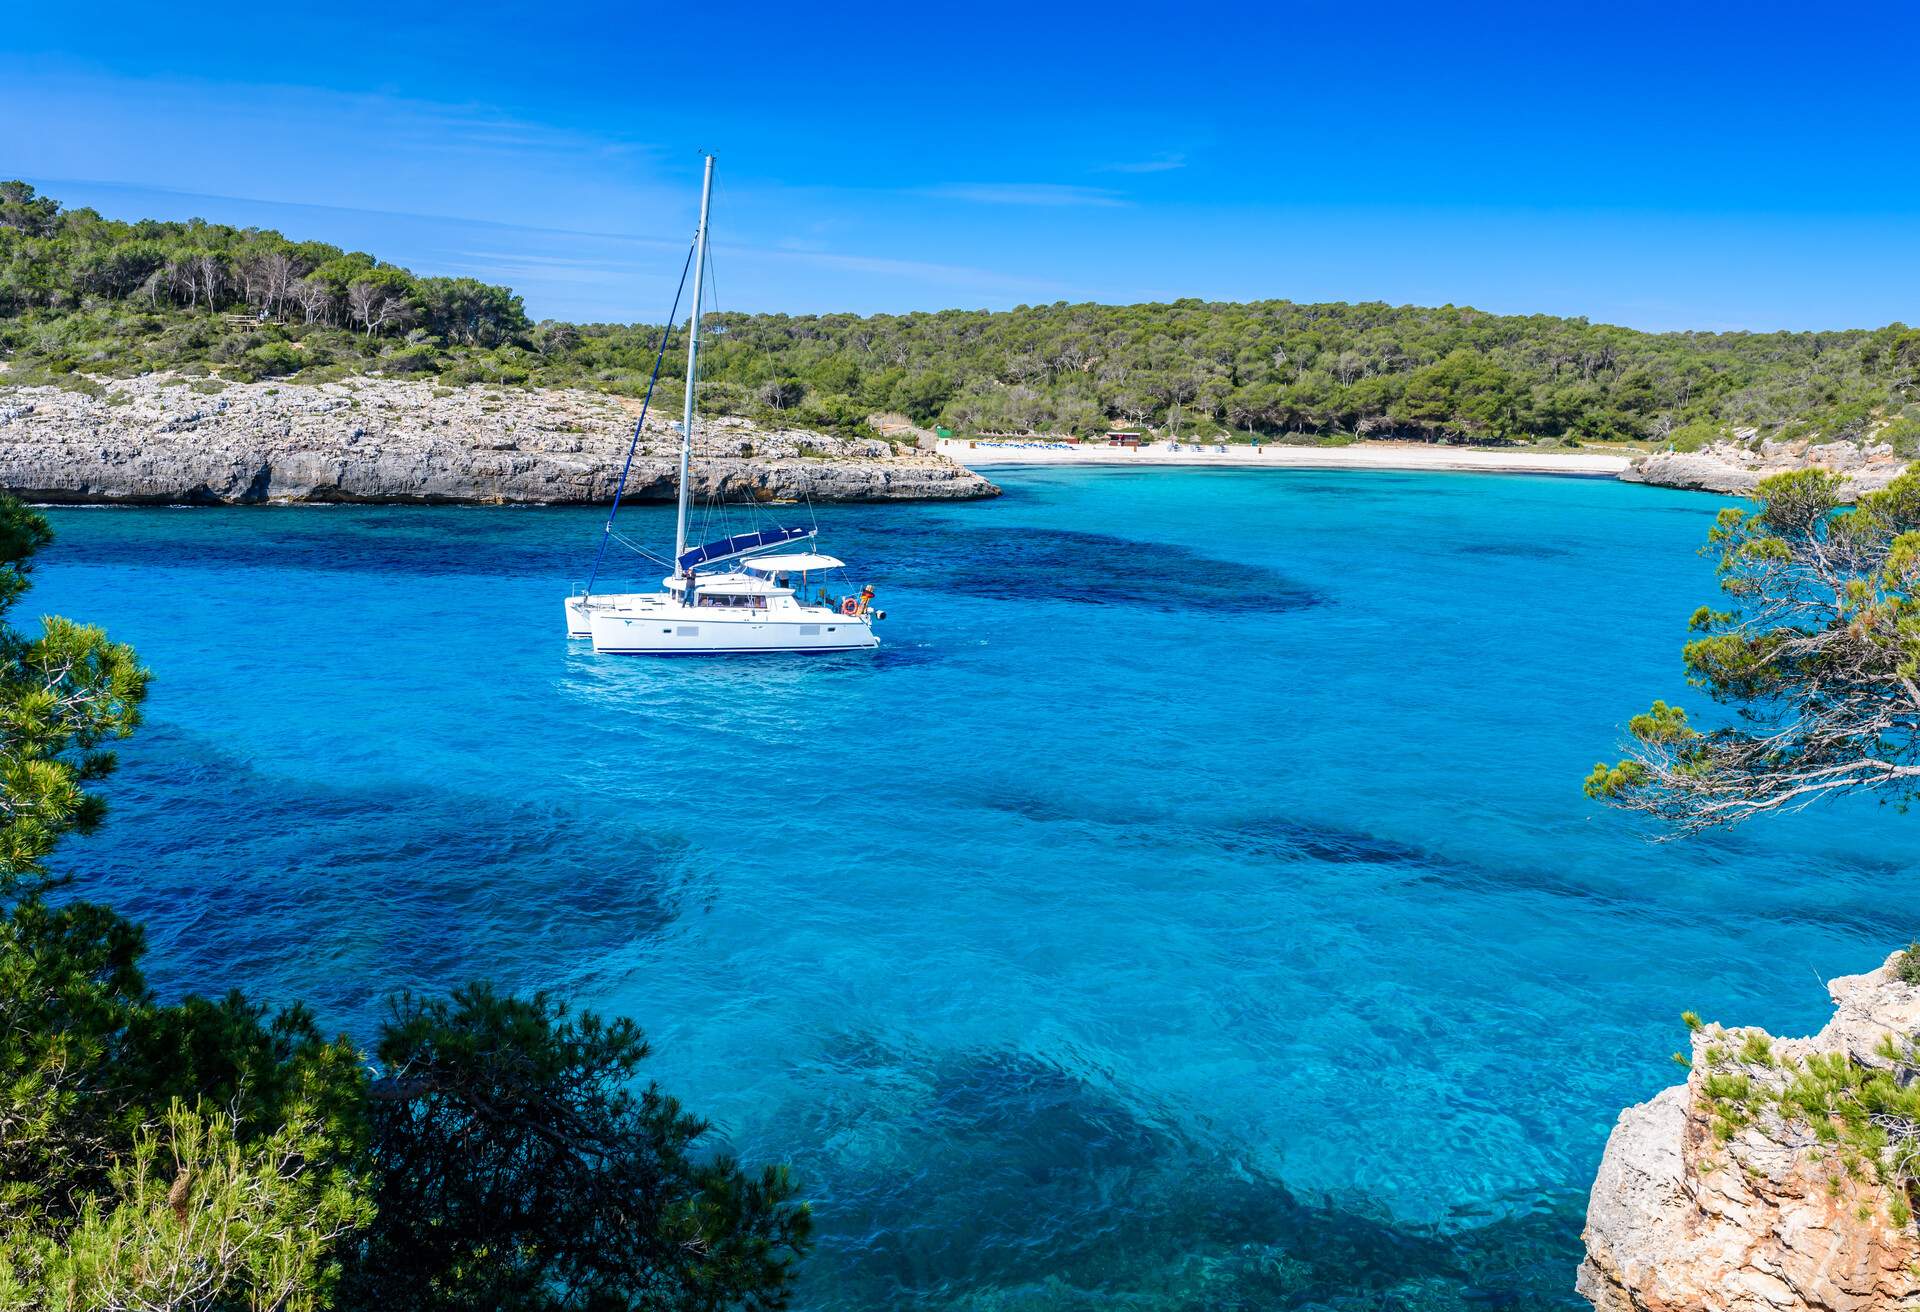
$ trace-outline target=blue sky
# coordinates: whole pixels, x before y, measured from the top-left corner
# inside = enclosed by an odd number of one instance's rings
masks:
[[[115,217],[205,217],[363,248],[424,273],[464,273],[514,285],[536,318],[658,319],[693,221],[701,149],[719,154],[715,273],[722,308],[794,312],[990,308],[1059,300],[1257,299],[1369,300],[1564,314],[1651,328],[1825,328],[1920,320],[1920,152],[1913,69],[1920,64],[1920,8],[1889,3],[1840,6],[1283,4],[1152,9],[1124,6],[511,6],[469,3],[454,11],[343,0],[312,16],[281,6],[30,5],[12,14],[0,60],[0,172]]]

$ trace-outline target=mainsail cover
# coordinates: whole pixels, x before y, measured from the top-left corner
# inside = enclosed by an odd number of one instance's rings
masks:
[[[736,535],[690,548],[677,557],[678,568],[683,571],[704,565],[729,560],[813,536],[816,530],[809,528],[776,528],[751,533]]]

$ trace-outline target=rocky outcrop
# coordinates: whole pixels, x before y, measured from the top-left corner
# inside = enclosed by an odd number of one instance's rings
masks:
[[[1817,1108],[1860,1105],[1820,1094],[1810,1064],[1844,1058],[1852,1080],[1878,1075],[1901,1088],[1920,1078],[1913,1045],[1920,1034],[1920,987],[1899,982],[1895,955],[1881,970],[1831,981],[1836,1016],[1813,1038],[1774,1040],[1758,1029],[1694,1028],[1689,1080],[1623,1113],[1610,1137],[1590,1199],[1578,1288],[1601,1312],[1883,1312],[1920,1308],[1920,1241],[1904,1184],[1885,1174],[1890,1152],[1872,1147],[1875,1132],[1894,1143],[1920,1127],[1895,1117],[1855,1134],[1841,1114],[1820,1114]]]
[[[1905,469],[1907,462],[1888,446],[1841,441],[1819,444],[1802,441],[1784,443],[1767,440],[1752,446],[1736,442],[1717,443],[1694,452],[1659,452],[1638,461],[1620,477],[1625,481],[1736,495],[1750,494],[1761,480],[1776,473],[1811,467],[1827,469],[1845,476],[1847,500],[1884,487]]]
[[[638,403],[592,391],[438,386],[434,382],[359,378],[318,385],[234,383],[153,375],[129,380],[101,380],[86,389],[0,386],[0,488],[33,501],[68,503],[242,503],[287,502],[587,503],[611,499],[631,435]],[[696,495],[729,499],[851,501],[976,498],[997,495],[997,487],[951,459],[878,440],[847,439],[801,430],[764,430],[736,418],[696,424]],[[643,500],[674,496],[679,436],[665,418],[650,416],[627,483],[627,496]]]

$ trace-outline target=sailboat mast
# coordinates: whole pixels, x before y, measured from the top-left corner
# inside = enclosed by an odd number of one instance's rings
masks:
[[[708,154],[705,164],[698,230],[696,236],[693,276],[694,291],[690,324],[680,460],[675,550],[675,561],[685,551],[690,497],[690,461],[695,408],[695,398],[702,303],[704,258],[706,254],[710,198],[715,158]]]

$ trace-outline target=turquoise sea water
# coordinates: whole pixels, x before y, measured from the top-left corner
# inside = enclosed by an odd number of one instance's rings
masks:
[[[148,726],[126,750],[107,828],[69,853],[84,890],[149,923],[159,985],[313,1000],[328,1023],[364,1034],[387,991],[486,976],[635,1016],[656,1040],[655,1076],[717,1122],[729,1148],[794,1163],[817,1204],[821,1235],[802,1299],[807,1308],[1569,1307],[1585,1190],[1617,1110],[1675,1080],[1680,1009],[1802,1033],[1827,1015],[1820,978],[1866,968],[1913,933],[1914,822],[1864,805],[1759,824],[1731,836],[1660,845],[1580,796],[1580,778],[1652,696],[1684,694],[1676,660],[1687,614],[1711,595],[1711,569],[1697,555],[1715,500],[1601,481],[1390,473],[1021,471],[992,504],[823,508],[827,548],[867,567],[890,614],[877,655],[682,662],[598,657],[560,638],[560,599],[590,555],[600,515],[589,510],[62,510],[33,601],[43,609],[106,622],[158,671]],[[624,522],[640,538],[667,536],[670,510],[647,506]]]

